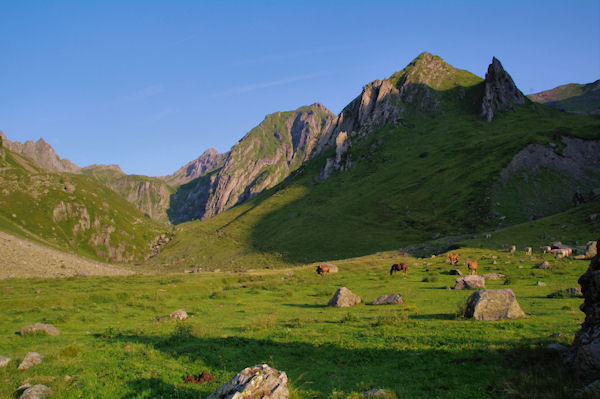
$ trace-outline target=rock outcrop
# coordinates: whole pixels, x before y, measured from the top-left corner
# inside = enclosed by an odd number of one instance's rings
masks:
[[[517,318],[526,316],[518,303],[512,289],[503,289],[501,290],[479,290],[471,294],[467,300],[465,312],[465,317],[480,320],[491,321],[508,318]]]
[[[208,399],[241,399],[245,398],[286,399],[289,397],[289,391],[287,387],[287,376],[285,372],[276,370],[264,364],[246,368],[210,395]]]
[[[591,378],[598,379],[600,376],[600,254],[596,254],[592,259],[587,270],[578,280],[584,297],[584,302],[580,308],[585,314],[585,320],[582,325],[580,330],[576,333],[570,352],[566,355],[566,361],[572,365],[578,375],[584,378]],[[599,249],[600,241],[599,239],[596,244]]]
[[[357,295],[353,293],[345,287],[341,287],[336,290],[334,295],[328,303],[328,306],[337,307],[350,307],[361,303],[361,298]]]
[[[36,142],[29,140],[24,143],[17,141],[10,141],[1,130],[0,133],[0,138],[2,141],[2,146],[13,152],[23,156],[33,161],[44,168],[54,172],[66,172],[75,173],[79,172],[80,168],[69,160],[65,158],[60,158],[54,150],[45,140],[41,138]]]
[[[215,169],[219,168],[223,165],[229,154],[230,153],[219,153],[215,148],[210,148],[196,159],[187,163],[171,175],[160,177],[159,178],[164,180],[172,186],[176,186],[187,183]]]
[[[477,275],[467,275],[467,276],[456,278],[455,285],[454,289],[457,290],[470,289],[485,288],[485,278],[481,276]]]
[[[486,72],[484,94],[481,102],[481,108],[480,117],[490,123],[494,117],[498,112],[507,110],[512,111],[515,109],[515,105],[522,105],[526,103],[526,98],[515,85],[511,77],[504,69],[499,60],[494,57]]]

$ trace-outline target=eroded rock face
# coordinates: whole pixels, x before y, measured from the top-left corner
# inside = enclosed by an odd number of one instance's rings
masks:
[[[55,327],[51,324],[35,323],[36,324],[29,325],[22,327],[20,332],[21,336],[24,336],[30,334],[43,333],[49,335],[59,335],[60,331]]]
[[[525,104],[526,100],[525,96],[519,91],[509,74],[504,70],[499,60],[494,57],[488,69],[485,79],[485,84],[484,95],[482,99],[480,118],[490,122],[498,111],[509,110],[511,111],[515,109],[514,105],[521,105]]]
[[[287,387],[287,376],[285,372],[279,371],[272,368],[264,364],[246,368],[210,395],[208,399],[249,399],[253,398],[276,399],[287,399],[289,396],[289,391]]]
[[[600,255],[596,254],[592,259],[587,270],[578,280],[584,297],[584,302],[580,308],[586,315],[585,320],[580,330],[576,333],[571,351],[566,355],[566,361],[572,365],[578,375],[585,378],[597,377],[600,376]],[[600,239],[595,245],[600,245]]]
[[[183,166],[172,175],[161,177],[159,177],[172,185],[184,184],[199,177],[212,170],[221,167],[229,154],[228,152],[222,154],[217,152],[217,150],[213,148],[209,148],[199,157]]]
[[[485,288],[485,278],[481,276],[477,275],[469,275],[457,278],[456,280],[454,289],[457,290],[468,289]]]
[[[361,303],[361,298],[357,295],[353,293],[345,287],[341,287],[336,290],[334,295],[328,303],[328,306],[339,307],[350,307]]]
[[[508,318],[516,318],[526,316],[518,303],[512,289],[503,289],[501,290],[479,290],[470,295],[467,301],[465,313],[465,317],[480,320],[491,321]]]

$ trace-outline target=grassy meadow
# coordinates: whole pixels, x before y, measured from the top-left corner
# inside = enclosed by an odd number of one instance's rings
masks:
[[[563,368],[559,355],[543,347],[550,343],[569,344],[585,315],[578,308],[583,298],[546,298],[551,292],[577,285],[577,279],[586,269],[590,261],[556,260],[547,255],[525,256],[521,250],[515,257],[498,250],[460,248],[461,267],[465,257],[479,259],[479,274],[501,272],[507,278],[486,283],[488,289],[512,288],[528,318],[491,322],[462,319],[458,312],[472,291],[456,291],[443,288],[455,285],[444,256],[422,259],[401,257],[394,251],[334,262],[341,272],[320,277],[311,265],[293,268],[186,274],[138,275],[123,277],[77,277],[61,279],[4,280],[0,282],[0,354],[14,359],[6,368],[0,368],[0,398],[14,398],[17,387],[26,382],[47,384],[59,398],[204,398],[245,367],[264,362],[287,373],[292,398],[361,398],[362,392],[374,388],[386,389],[398,398],[570,398],[581,383]],[[362,298],[364,303],[351,308],[333,308],[325,306],[337,288],[344,285]],[[62,333],[58,336],[37,335],[22,337],[17,333],[22,326],[37,322],[53,323]],[[18,361],[30,350],[45,356],[43,363],[25,371],[17,370]],[[380,295],[399,292],[405,300],[401,305],[373,306],[367,304]],[[155,318],[183,307],[193,316],[184,322],[156,322]],[[204,384],[183,384],[186,374],[200,374],[204,369],[215,375],[216,381]],[[403,260],[409,264],[408,276],[389,275],[390,264]],[[554,269],[540,270],[533,267],[546,258]],[[547,286],[536,286],[537,281],[544,281]]]

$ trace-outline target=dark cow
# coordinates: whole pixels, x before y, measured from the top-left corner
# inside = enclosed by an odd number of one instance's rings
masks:
[[[318,267],[317,265],[316,271],[318,274],[322,276],[328,274],[330,271],[330,267],[326,265],[319,265]]]
[[[404,263],[400,263],[396,264],[393,264],[391,267],[390,271],[390,275],[393,275],[394,272],[398,272],[403,271],[404,276],[408,275],[407,274],[408,266]]]

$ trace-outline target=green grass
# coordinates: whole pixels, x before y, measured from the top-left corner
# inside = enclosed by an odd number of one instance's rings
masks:
[[[587,261],[554,260],[545,256],[554,266],[552,271],[532,269],[544,257],[538,254],[531,259],[484,249],[460,249],[461,260],[467,257],[479,259],[480,274],[497,271],[513,277],[512,288],[528,318],[485,323],[456,317],[457,306],[464,303],[470,292],[443,289],[456,279],[446,273],[451,268],[442,257],[420,259],[399,257],[393,252],[336,262],[341,272],[323,277],[316,275],[312,266],[295,268],[292,275],[281,270],[238,273],[211,273],[132,276],[128,277],[7,280],[0,282],[0,301],[4,310],[0,315],[0,354],[15,359],[0,371],[0,398],[12,398],[17,387],[26,381],[46,384],[53,389],[55,397],[186,398],[205,397],[243,368],[264,362],[287,373],[293,398],[352,398],[371,388],[385,388],[401,398],[435,397],[444,398],[570,398],[581,382],[561,367],[560,355],[542,348],[553,341],[569,345],[583,317],[580,298],[548,299],[547,294],[574,285],[587,266]],[[353,308],[337,309],[324,306],[339,286],[346,286],[362,298],[364,303]],[[36,322],[52,323],[61,330],[61,335],[21,337],[15,334],[24,325]],[[43,363],[26,371],[16,370],[17,362],[29,351],[36,351],[45,356]],[[155,322],[154,318],[182,307],[194,316],[183,322]],[[406,301],[401,305],[376,306],[366,305],[381,294],[400,293]],[[214,383],[185,385],[182,378],[207,370],[217,378]],[[408,276],[388,276],[389,265],[402,259],[410,265]],[[501,280],[487,282],[488,288],[507,288]],[[546,288],[534,285],[538,279],[547,283]],[[437,281],[422,282],[431,275],[437,277]],[[497,257],[498,265],[489,264],[493,256]],[[76,380],[65,381],[67,374]]]

